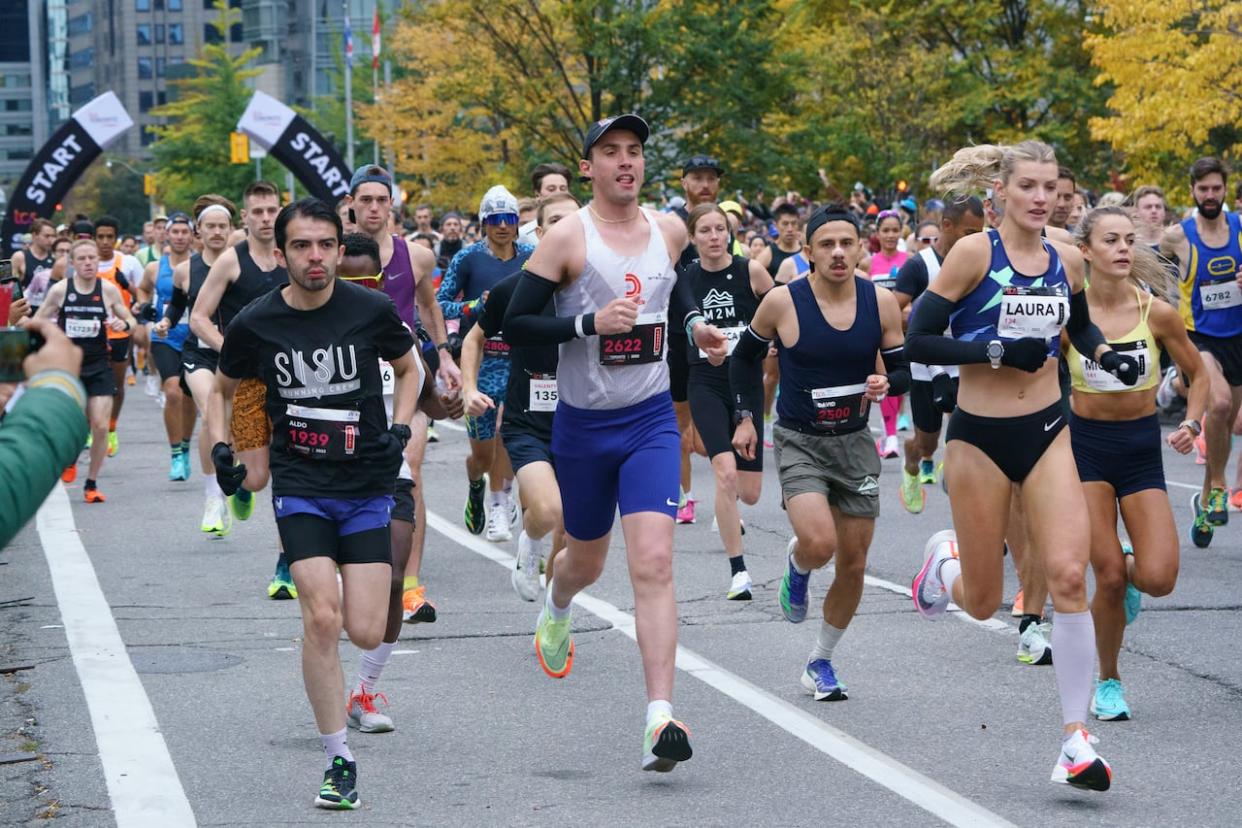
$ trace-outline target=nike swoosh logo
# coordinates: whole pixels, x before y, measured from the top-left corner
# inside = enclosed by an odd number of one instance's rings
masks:
[[[1061,419],[1063,418],[1059,416],[1050,423],[1044,424],[1044,431],[1047,432],[1051,430]]]
[[[275,498],[276,509],[279,510],[283,508],[283,498]]]
[[[185,367],[189,370],[192,371],[196,368],[196,364],[192,363],[185,363]]]
[[[666,499],[666,505],[673,507],[677,507],[678,503],[675,501],[671,499]]]
[[[394,280],[398,278],[399,278],[400,274],[386,274],[386,277],[388,281]]]

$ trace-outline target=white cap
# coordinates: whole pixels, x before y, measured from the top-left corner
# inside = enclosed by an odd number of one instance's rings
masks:
[[[504,185],[496,185],[489,189],[481,200],[479,208],[479,220],[482,221],[491,215],[508,214],[518,215],[519,210],[516,198]]]

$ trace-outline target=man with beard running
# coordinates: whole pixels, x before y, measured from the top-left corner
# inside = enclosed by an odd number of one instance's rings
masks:
[[[32,314],[36,313],[52,284],[51,277],[54,264],[53,247],[57,239],[54,225],[48,220],[40,218],[34,220],[31,225],[31,241],[29,246],[15,254],[12,260],[12,274],[18,278]]]
[[[227,441],[230,429],[225,413],[245,377],[260,376],[265,392],[264,406],[273,423],[270,457],[277,528],[292,561],[291,572],[298,588],[304,626],[302,665],[304,682],[325,753],[326,771],[314,804],[327,809],[357,809],[357,767],[346,741],[345,691],[338,648],[342,628],[356,646],[369,651],[381,643],[387,615],[392,554],[389,533],[393,488],[416,404],[420,374],[412,336],[389,299],[363,287],[335,280],[341,245],[341,220],[325,202],[307,197],[281,210],[274,225],[276,262],[288,271],[290,284],[262,295],[232,319],[222,342],[216,388],[209,411],[214,461],[223,490],[235,489],[247,475],[244,465],[237,465]],[[394,374],[394,425],[388,427],[382,391],[381,360],[389,362]]]

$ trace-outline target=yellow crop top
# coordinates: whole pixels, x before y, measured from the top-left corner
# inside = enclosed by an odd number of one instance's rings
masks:
[[[1109,345],[1118,352],[1134,357],[1139,363],[1139,381],[1133,386],[1127,386],[1114,376],[1101,368],[1099,364],[1081,354],[1071,345],[1067,354],[1073,390],[1088,393],[1109,393],[1145,390],[1155,387],[1160,377],[1161,347],[1148,326],[1148,317],[1153,297],[1136,287],[1140,309],[1140,320],[1132,330],[1118,339],[1109,341]]]

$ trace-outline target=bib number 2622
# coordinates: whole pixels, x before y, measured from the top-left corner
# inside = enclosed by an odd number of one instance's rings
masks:
[[[666,314],[639,314],[636,325],[627,333],[599,335],[600,364],[606,366],[619,366],[652,363],[662,360],[666,333]]]

